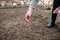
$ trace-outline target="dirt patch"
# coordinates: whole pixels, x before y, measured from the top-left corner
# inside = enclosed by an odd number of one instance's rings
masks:
[[[42,10],[38,7],[34,10],[32,16],[32,20],[30,24],[26,23],[24,19],[24,16],[27,10],[27,7],[22,7],[24,8],[20,8],[8,9],[0,9],[0,40],[60,40],[60,30],[59,32],[60,28],[60,17],[59,19],[60,14],[58,15],[56,23],[57,24],[56,27],[51,28],[47,28],[46,26],[50,20],[51,12],[51,10]]]

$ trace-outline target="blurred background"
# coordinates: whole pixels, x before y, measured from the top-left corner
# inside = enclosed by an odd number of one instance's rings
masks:
[[[28,6],[30,4],[31,0],[0,0],[0,6]],[[42,6],[49,9],[53,9],[52,8],[53,3],[52,5],[53,0],[39,0],[38,5],[38,6]]]

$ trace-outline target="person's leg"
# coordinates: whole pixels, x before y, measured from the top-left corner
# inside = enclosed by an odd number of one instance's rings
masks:
[[[58,6],[59,8],[60,2],[60,0],[54,0],[53,3],[53,5],[52,14],[50,23],[47,25],[49,29],[50,28],[53,27],[55,25],[55,21],[57,16],[58,15],[53,13],[53,12]]]

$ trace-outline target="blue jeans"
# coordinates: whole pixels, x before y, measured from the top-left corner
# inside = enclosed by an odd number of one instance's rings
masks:
[[[37,4],[39,0],[31,0],[31,4],[29,5],[36,6],[37,6]]]

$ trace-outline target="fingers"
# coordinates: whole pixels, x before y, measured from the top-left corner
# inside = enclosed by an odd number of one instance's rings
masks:
[[[60,7],[59,7],[55,9],[53,13],[55,14],[59,13]]]
[[[26,22],[29,23],[30,23],[31,19],[30,20],[30,16],[26,15],[25,18]]]
[[[57,14],[58,13],[58,9],[57,9],[52,13]]]

